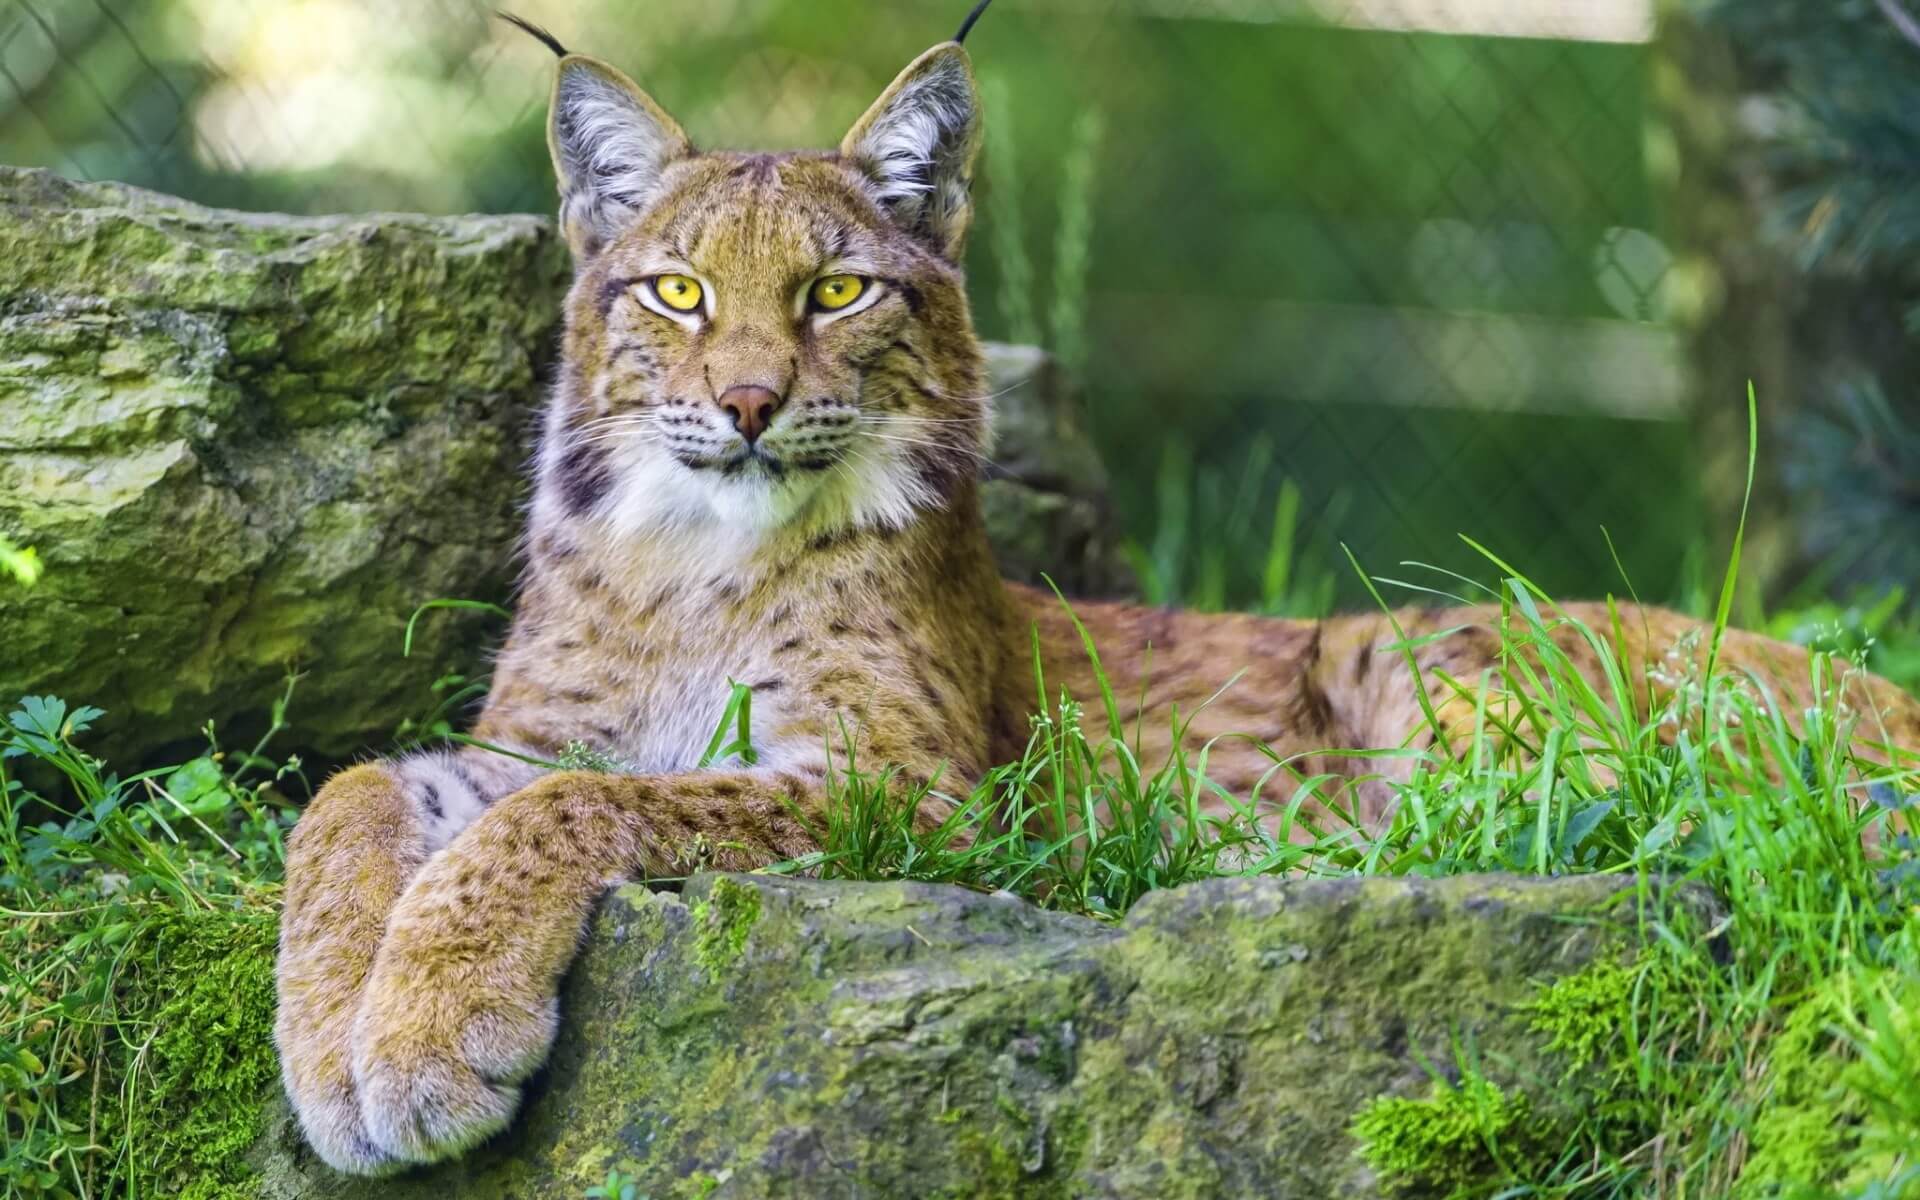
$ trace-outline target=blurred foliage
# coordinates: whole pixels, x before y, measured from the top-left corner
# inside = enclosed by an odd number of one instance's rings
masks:
[[[1896,587],[1848,602],[1815,599],[1780,611],[1765,621],[1764,630],[1771,635],[1828,654],[1855,661],[1910,692],[1920,693],[1920,610],[1910,604],[1908,590]]]
[[[1794,501],[1800,547],[1817,581],[1875,588],[1910,586],[1920,578],[1920,328],[1920,16],[1908,0],[1713,0],[1705,8],[1734,37],[1750,90],[1740,106],[1747,135],[1758,149],[1765,186],[1764,231],[1791,259],[1802,277],[1793,334],[1806,382],[1792,429],[1785,481]]]
[[[1920,293],[1920,113],[1920,17],[1898,0],[1713,0],[1713,17],[1735,36],[1752,65],[1755,85],[1753,120],[1758,124],[1782,187],[1770,219],[1773,233],[1792,245],[1803,267],[1856,271],[1890,268]]]
[[[1832,577],[1856,584],[1896,587],[1920,582],[1920,406],[1896,407],[1871,378],[1856,378],[1840,384],[1829,401],[1802,415],[1796,423],[1795,455],[1787,465],[1786,481],[1801,503],[1799,529],[1802,539],[1826,565],[1816,577]]]

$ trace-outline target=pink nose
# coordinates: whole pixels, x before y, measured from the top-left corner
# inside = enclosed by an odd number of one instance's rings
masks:
[[[766,430],[781,402],[780,397],[770,389],[755,385],[735,385],[725,390],[718,399],[719,407],[730,415],[735,428],[749,443],[756,441]]]

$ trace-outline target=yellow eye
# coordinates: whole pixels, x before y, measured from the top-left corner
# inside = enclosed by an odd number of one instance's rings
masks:
[[[811,301],[821,311],[834,311],[846,308],[862,295],[866,289],[866,283],[861,277],[843,274],[824,277],[815,282],[811,290]]]
[[[703,290],[699,282],[687,276],[675,274],[657,276],[650,283],[657,298],[670,309],[682,312],[691,312],[700,306],[703,296]]]

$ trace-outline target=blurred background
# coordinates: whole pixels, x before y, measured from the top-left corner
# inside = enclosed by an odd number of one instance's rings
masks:
[[[1408,578],[1427,566],[1494,575],[1464,533],[1558,595],[1624,593],[1696,606],[1717,587],[1745,490],[1748,380],[1761,410],[1758,469],[1748,527],[1744,613],[1829,599],[1894,613],[1920,574],[1920,271],[1920,4],[1873,0],[999,0],[969,41],[991,105],[980,218],[968,263],[983,334],[1047,346],[1078,372],[1144,591],[1154,600],[1308,613],[1367,600],[1343,543],[1370,573]],[[553,193],[542,132],[551,56],[468,0],[0,0],[0,161],[144,185],[220,206],[305,213],[380,210],[549,212]],[[706,146],[829,147],[903,64],[958,24],[963,0],[515,0],[516,11],[631,72]]]

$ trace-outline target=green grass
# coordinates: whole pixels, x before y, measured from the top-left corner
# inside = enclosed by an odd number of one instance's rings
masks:
[[[1301,490],[1279,472],[1271,439],[1255,437],[1237,474],[1197,471],[1193,448],[1176,438],[1165,443],[1155,478],[1152,532],[1146,539],[1128,539],[1122,548],[1145,602],[1211,612],[1234,610],[1289,617],[1323,617],[1334,611],[1337,581],[1330,547],[1301,536]],[[1344,492],[1330,502],[1316,525],[1335,529],[1350,504]],[[1270,509],[1263,498],[1275,496]]]

